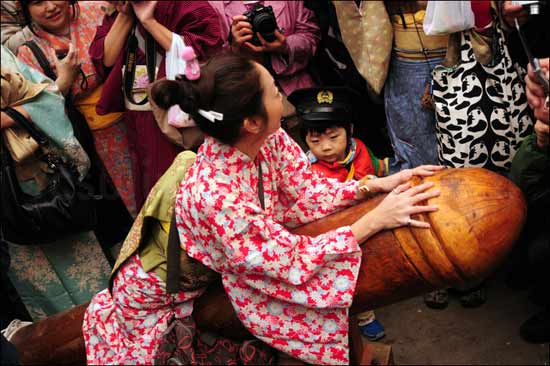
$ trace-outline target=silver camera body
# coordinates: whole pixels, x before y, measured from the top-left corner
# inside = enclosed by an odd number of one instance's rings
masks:
[[[516,1],[512,1],[513,6],[514,5],[520,5],[524,7],[528,8],[529,14],[532,15],[539,15],[541,11],[541,7],[542,5],[546,5],[544,1],[538,0],[518,0]]]

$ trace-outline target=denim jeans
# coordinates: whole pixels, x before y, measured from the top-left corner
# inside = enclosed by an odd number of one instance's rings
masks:
[[[436,65],[440,64],[443,58],[436,58],[416,60],[405,60],[393,56],[384,92],[384,98],[388,131],[395,155],[390,164],[390,173],[425,164],[438,164],[437,142],[435,126],[436,122],[434,110],[426,109],[421,106],[421,99],[427,85],[432,79],[431,72]]]

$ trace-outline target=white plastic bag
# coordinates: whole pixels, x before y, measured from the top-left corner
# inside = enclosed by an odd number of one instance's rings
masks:
[[[165,67],[166,75],[166,79],[170,80],[174,80],[178,74],[185,74],[186,61],[181,57],[185,44],[181,36],[177,34],[173,33],[171,46],[169,51],[166,52],[166,62]],[[193,120],[187,113],[183,112],[178,105],[174,105],[169,109],[167,114],[168,124],[177,128],[182,128],[196,126],[195,122]]]
[[[473,28],[475,25],[475,20],[470,1],[445,1],[429,0],[427,6],[426,12],[423,24],[424,32],[428,35],[436,35],[449,34],[466,30]]]

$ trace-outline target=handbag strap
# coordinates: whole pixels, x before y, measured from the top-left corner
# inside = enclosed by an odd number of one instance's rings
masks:
[[[138,41],[136,35],[136,25],[134,24],[128,40],[128,45],[126,57],[126,65],[124,75],[124,92],[125,96],[132,104],[143,105],[148,102],[148,97],[146,97],[138,103],[134,100],[132,91],[135,78],[137,59]],[[146,63],[148,79],[149,83],[151,83],[155,80],[156,52],[155,41],[151,34],[148,31],[145,38],[146,56]]]
[[[15,109],[10,107],[1,110],[7,114],[34,139],[40,146],[44,147],[48,146],[49,142],[48,138],[32,123],[28,120],[25,116]]]
[[[49,78],[55,81],[57,77],[47,58],[42,50],[35,41],[30,40],[23,44],[28,47],[32,52],[42,69],[44,74]]]

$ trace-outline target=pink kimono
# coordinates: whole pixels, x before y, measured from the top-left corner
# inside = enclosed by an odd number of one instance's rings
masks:
[[[265,142],[255,161],[235,148],[208,137],[200,149],[195,162],[181,186],[176,199],[176,215],[181,244],[188,254],[221,274],[224,287],[240,320],[253,335],[275,348],[303,361],[316,364],[348,364],[348,310],[352,302],[361,260],[361,251],[349,225],[315,237],[295,235],[287,230],[315,220],[356,203],[358,181],[340,183],[333,179],[323,178],[312,172],[308,160],[300,148],[281,128]],[[258,175],[257,164],[262,164],[265,209],[261,208],[258,193]]]
[[[272,67],[276,75],[274,76],[287,96],[296,89],[314,87],[315,83],[308,72],[307,68],[317,49],[320,39],[320,30],[314,17],[314,13],[305,7],[302,1],[262,1],[263,5],[272,6],[279,28],[283,30],[288,48],[286,54],[271,53]],[[225,47],[229,47],[228,40],[233,16],[242,14],[247,11],[243,1],[208,1],[220,16],[222,37],[225,43]]]

